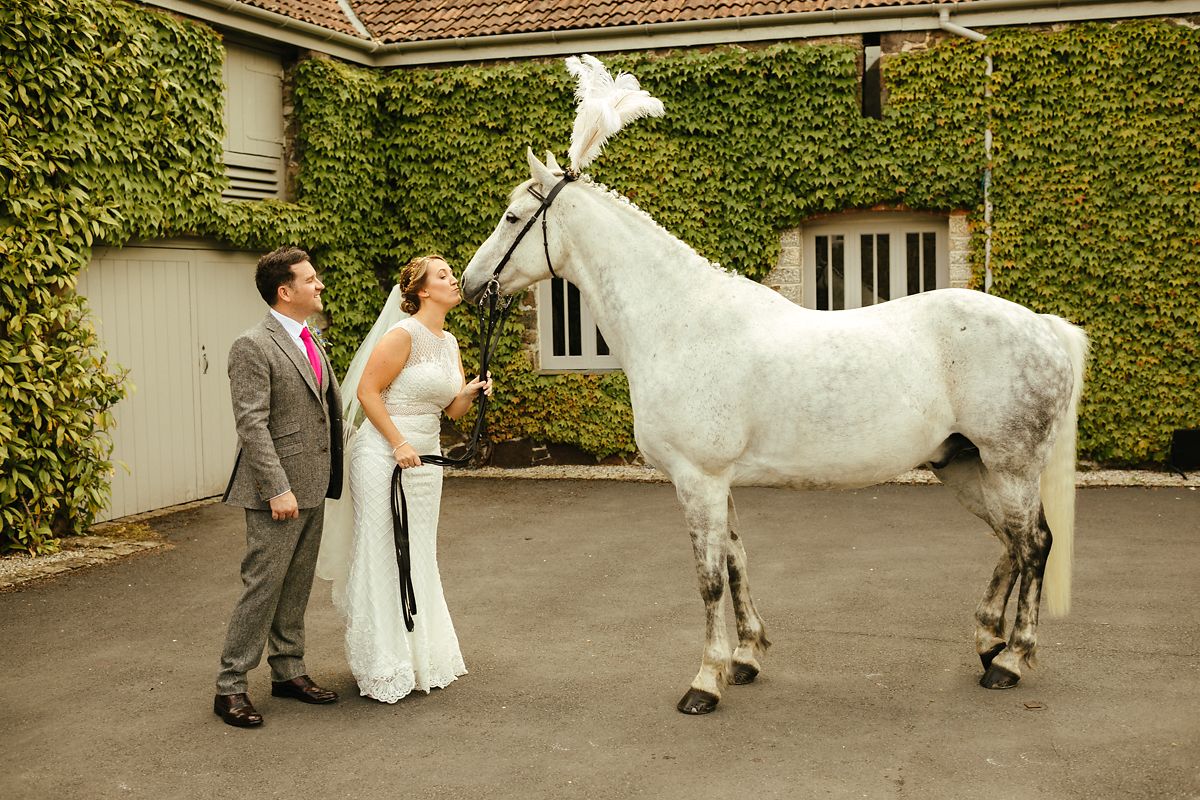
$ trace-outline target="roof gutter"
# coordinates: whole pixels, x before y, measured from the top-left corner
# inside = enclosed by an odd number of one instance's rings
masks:
[[[589,52],[593,53],[807,38],[877,32],[936,30],[942,27],[940,18],[944,11],[978,26],[993,26],[1200,13],[1200,0],[1173,0],[1169,3],[1123,0],[974,0],[968,3],[887,6],[582,29],[507,34],[388,43],[334,31],[233,0],[139,0],[143,3],[244,33],[315,50],[367,66],[384,67],[445,64],[498,59],[551,57]],[[970,29],[950,23],[954,33]]]
[[[231,29],[242,33],[321,52],[364,65],[374,65],[373,54],[383,46],[378,41],[337,31],[253,6],[238,0],[136,0],[145,5],[157,7],[187,17],[199,19],[219,27]],[[348,17],[347,22],[352,25],[357,19]]]

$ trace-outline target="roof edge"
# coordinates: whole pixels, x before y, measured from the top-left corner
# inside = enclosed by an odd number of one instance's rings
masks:
[[[379,67],[431,65],[511,58],[551,57],[578,54],[810,38],[878,32],[938,30],[943,9],[961,24],[979,27],[1091,21],[1109,19],[1200,14],[1200,0],[992,0],[974,0],[968,4],[954,2],[924,5],[887,6],[584,29],[504,34],[383,44],[376,40],[353,36],[252,6],[238,0],[138,0],[145,5],[157,7],[243,33],[326,53],[361,65]]]
[[[375,66],[373,54],[381,47],[380,43],[371,39],[344,33],[234,0],[134,0],[140,3],[241,33],[324,53],[367,66]]]

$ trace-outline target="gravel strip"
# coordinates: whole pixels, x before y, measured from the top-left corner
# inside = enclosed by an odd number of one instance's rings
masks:
[[[125,539],[102,536],[82,536],[64,540],[65,549],[57,553],[38,557],[20,556],[11,556],[0,558],[0,592],[10,591],[24,583],[103,563],[125,557],[136,553],[171,546],[161,538],[141,539]]]
[[[666,476],[652,467],[642,466],[545,465],[523,468],[480,467],[474,468],[446,468],[445,475],[451,477],[551,480],[555,479],[632,481],[637,482],[668,482]],[[1200,487],[1200,473],[1192,473],[1186,480],[1175,473],[1140,470],[1079,470],[1076,475],[1076,485],[1080,487],[1111,486],[1156,487],[1187,487],[1193,489]],[[935,484],[939,481],[930,470],[913,469],[884,482],[890,484]]]

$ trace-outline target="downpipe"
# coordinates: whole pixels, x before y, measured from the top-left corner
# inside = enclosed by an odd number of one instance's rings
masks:
[[[992,133],[989,110],[989,121],[985,131],[985,168],[983,178],[985,237],[985,262],[984,291],[989,293],[992,285],[992,204],[990,194],[992,178]],[[985,42],[988,36],[979,32],[951,22],[949,9],[941,8],[939,12],[939,27],[943,30],[976,42]],[[993,62],[992,57],[989,52],[985,57],[986,73],[985,97],[991,98],[991,79],[993,72]]]

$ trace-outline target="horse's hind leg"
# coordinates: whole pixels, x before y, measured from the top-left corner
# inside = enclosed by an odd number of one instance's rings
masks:
[[[996,656],[1008,646],[1004,636],[1005,611],[1017,574],[1012,551],[1012,546],[1003,527],[997,527],[982,490],[986,469],[982,464],[977,450],[971,449],[961,453],[947,463],[931,465],[941,482],[953,491],[964,507],[991,525],[1004,546],[1004,550],[996,565],[990,582],[976,610],[975,646],[984,669],[988,670]]]
[[[1016,471],[1006,473],[984,467],[977,452],[965,452],[949,463],[934,469],[940,479],[954,490],[963,505],[988,523],[1005,548],[977,610],[976,648],[986,672],[979,683],[986,688],[1011,688],[1020,681],[1022,664],[1033,666],[1036,650],[1036,635],[1042,580],[1051,544],[1050,532],[1041,512],[1037,475]],[[1020,581],[1015,619],[1007,642],[1003,636],[1005,610],[1018,576]]]
[[[1006,544],[1005,551],[999,559],[988,587],[976,611],[976,648],[985,672],[990,668],[993,661],[1008,645],[1004,637],[1004,624],[1006,607],[1016,578],[1017,572],[1011,552]]]
[[[705,605],[706,619],[705,642],[701,666],[689,689],[677,704],[678,711],[690,714],[704,714],[713,711],[718,703],[729,672],[730,654],[726,634],[723,602],[726,576],[728,536],[726,502],[728,487],[703,476],[690,480],[676,480],[677,493],[683,507],[693,546],[701,596]]]
[[[738,645],[733,655],[731,681],[735,684],[748,684],[755,680],[761,669],[760,659],[771,645],[765,634],[765,627],[751,597],[746,554],[744,546],[736,531],[737,518],[731,494],[728,503],[729,537],[727,560],[727,571],[738,636]]]
[[[1037,477],[1009,476],[992,481],[994,489],[984,491],[1001,518],[994,528],[1003,540],[1007,538],[1010,556],[1013,563],[1012,577],[1019,575],[1020,581],[1015,617],[1006,648],[996,653],[979,683],[986,688],[1000,689],[1015,686],[1020,679],[1022,665],[1034,666],[1036,662],[1037,630],[1042,583],[1047,560],[1053,539],[1041,509]]]

